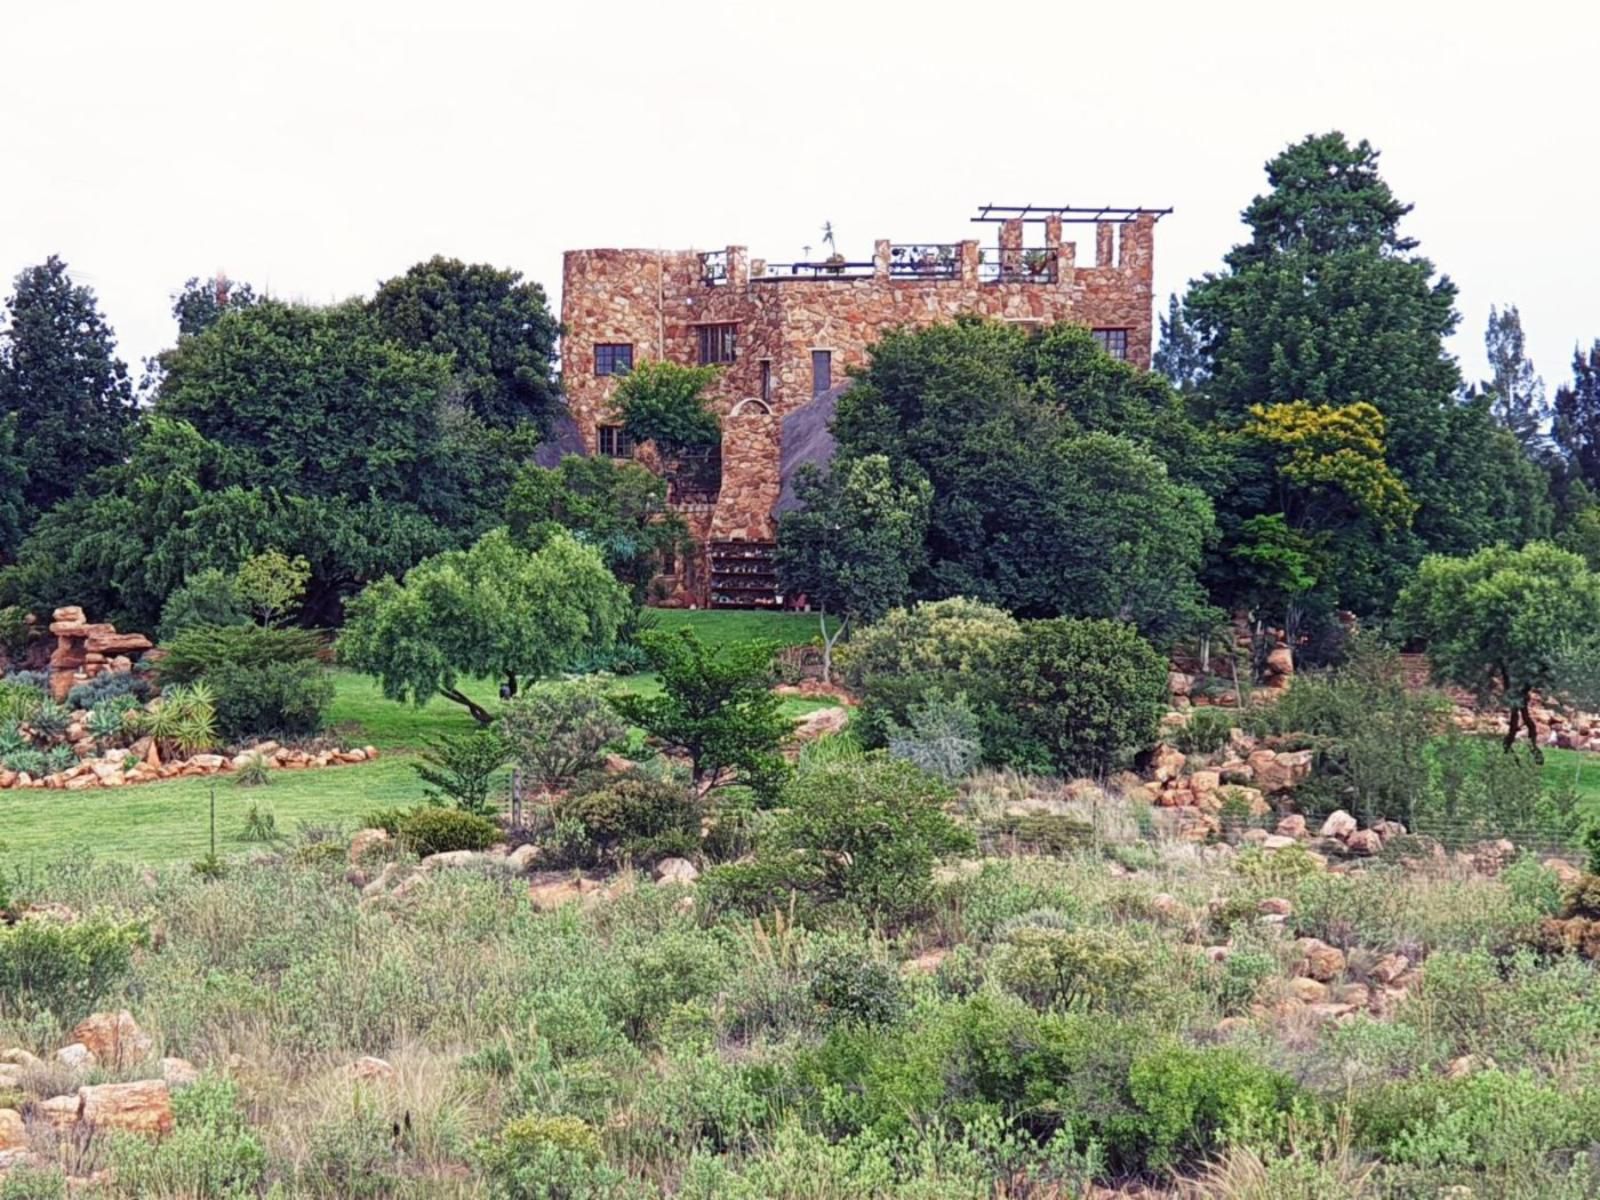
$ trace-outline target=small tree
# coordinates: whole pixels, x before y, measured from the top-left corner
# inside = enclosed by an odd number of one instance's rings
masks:
[[[423,753],[421,762],[413,764],[413,768],[427,787],[424,792],[431,803],[440,804],[447,800],[461,811],[480,817],[488,817],[495,811],[490,796],[492,778],[508,761],[510,750],[505,739],[494,729],[481,728],[464,735],[447,735],[433,741]]]
[[[1510,720],[1503,747],[1509,752],[1521,727],[1525,728],[1536,761],[1543,761],[1530,704],[1533,692],[1557,692],[1570,669],[1571,648],[1575,639],[1590,639],[1600,620],[1600,578],[1591,573],[1581,557],[1542,541],[1515,550],[1497,545],[1460,559],[1433,555],[1423,561],[1413,582],[1402,592],[1396,614],[1411,633],[1424,639],[1435,678],[1470,690],[1482,701],[1506,708]]]
[[[461,677],[501,679],[508,695],[516,695],[521,680],[549,675],[581,656],[609,650],[630,609],[627,596],[594,549],[579,544],[566,534],[553,535],[536,553],[518,548],[504,529],[490,531],[469,549],[438,554],[417,564],[400,583],[389,577],[372,584],[349,604],[347,625],[337,647],[342,662],[377,676],[387,697],[422,705],[435,693],[465,707],[480,723],[491,724],[494,715],[459,689]]]
[[[308,560],[302,555],[290,557],[281,550],[274,548],[247,558],[236,571],[235,580],[237,592],[251,608],[262,625],[273,626],[286,619],[301,602],[312,573]]]
[[[1037,744],[1055,768],[1065,774],[1101,774],[1118,767],[1155,743],[1167,705],[1168,664],[1132,626],[1117,621],[1058,618],[1023,623],[1021,635],[1002,655],[998,676],[1005,681],[1007,703],[1024,736]]]
[[[524,690],[508,707],[500,719],[500,732],[508,741],[522,771],[547,794],[567,788],[582,775],[602,765],[606,749],[625,737],[628,729],[606,698],[598,680],[544,682]]]
[[[673,632],[651,631],[639,638],[662,689],[658,696],[616,695],[610,701],[619,714],[689,759],[695,792],[700,797],[735,778],[764,798],[774,797],[788,773],[779,748],[792,727],[780,711],[780,700],[772,693],[774,645],[763,641],[709,647],[689,628]]]
[[[649,440],[668,463],[676,461],[685,451],[712,448],[720,443],[721,429],[717,415],[708,407],[702,392],[716,380],[719,370],[713,366],[686,366],[672,362],[639,362],[618,384],[611,398],[627,435],[640,444]]]
[[[839,464],[825,476],[808,467],[798,482],[797,493],[804,507],[785,515],[780,526],[776,559],[785,592],[805,595],[818,606],[823,642],[823,682],[831,682],[833,648],[853,620],[875,622],[909,597],[911,575],[923,565],[932,488],[914,467],[909,482],[896,483],[887,456],[871,455]],[[829,632],[828,614],[842,617]]]

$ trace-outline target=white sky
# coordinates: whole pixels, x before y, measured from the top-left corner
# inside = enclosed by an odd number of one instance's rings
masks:
[[[1470,379],[1484,375],[1481,335],[1490,302],[1519,304],[1536,364],[1551,388],[1568,377],[1573,344],[1600,336],[1600,168],[1595,57],[1600,8],[1591,1],[1283,3],[1118,3],[781,0],[494,2],[490,0],[7,0],[0,9],[0,275],[59,253],[99,294],[131,365],[173,339],[168,296],[185,278],[218,269],[279,294],[320,301],[361,293],[434,252],[519,268],[559,299],[560,251],[571,247],[748,245],[756,257],[797,258],[830,219],[847,256],[866,256],[874,237],[941,241],[994,234],[966,221],[978,203],[1175,206],[1156,232],[1158,306],[1239,239],[1238,211],[1264,186],[1261,164],[1287,142],[1333,127],[1374,142],[1396,193],[1417,206],[1406,228],[1461,287],[1462,331],[1454,343]]]

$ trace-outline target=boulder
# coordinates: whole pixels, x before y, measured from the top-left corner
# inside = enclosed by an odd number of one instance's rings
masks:
[[[187,761],[187,765],[194,767],[206,772],[222,770],[227,762],[220,754],[202,753],[190,756]]]
[[[80,1115],[81,1105],[80,1098],[76,1095],[61,1095],[38,1102],[34,1108],[35,1113],[52,1128],[58,1131],[69,1129],[76,1125]]]
[[[58,1064],[74,1071],[86,1071],[96,1066],[96,1058],[92,1051],[84,1044],[76,1042],[63,1047],[56,1052],[55,1059]]]
[[[1175,747],[1162,743],[1156,749],[1151,760],[1152,775],[1155,780],[1162,782],[1174,779],[1180,774],[1187,757]]]
[[[1344,839],[1357,830],[1357,823],[1354,817],[1342,809],[1334,812],[1328,816],[1322,825],[1319,832],[1319,837]]]
[[[1349,835],[1345,842],[1347,849],[1354,855],[1368,857],[1378,854],[1382,848],[1382,839],[1376,831],[1368,829],[1355,831]]]
[[[173,1116],[168,1085],[164,1080],[143,1080],[129,1083],[114,1083],[81,1087],[78,1092],[81,1119],[87,1124],[99,1129],[109,1129],[160,1136],[172,1132]]]
[[[506,865],[514,870],[525,873],[531,870],[539,855],[538,847],[531,843],[527,843],[508,852],[505,857]]]
[[[585,877],[564,877],[533,882],[529,889],[529,898],[535,909],[542,911],[552,911],[573,902],[587,899],[600,891],[602,885]]]
[[[657,882],[690,885],[698,879],[700,872],[692,863],[682,857],[670,857],[657,862],[653,874]]]
[[[420,865],[425,871],[439,868],[457,868],[466,867],[486,861],[486,856],[477,851],[467,850],[455,850],[442,852],[430,855],[422,859]]]
[[[1298,839],[1307,836],[1307,824],[1304,816],[1299,814],[1290,814],[1283,817],[1278,821],[1275,831],[1278,835]]]
[[[1292,903],[1287,898],[1279,897],[1268,897],[1259,901],[1257,905],[1258,914],[1271,915],[1287,916],[1292,913]]]
[[[1192,773],[1187,780],[1189,788],[1196,796],[1202,796],[1217,790],[1221,783],[1220,771],[1212,769],[1204,769]]]
[[[1407,828],[1403,823],[1387,820],[1381,820],[1374,823],[1371,827],[1383,841],[1387,842],[1396,837],[1407,835]]]
[[[162,1079],[170,1089],[177,1090],[195,1083],[199,1078],[200,1072],[194,1065],[185,1059],[174,1057],[164,1057],[160,1061]]]
[[[1302,938],[1294,944],[1300,956],[1300,974],[1325,983],[1332,981],[1344,972],[1346,965],[1345,955],[1342,951],[1314,938]]]
[[[1276,676],[1292,676],[1295,671],[1292,652],[1287,645],[1279,645],[1269,652],[1265,664],[1268,672]]]
[[[813,741],[829,735],[841,732],[849,722],[849,713],[847,709],[835,706],[816,710],[797,719],[792,736],[793,740],[799,742]]]
[[[1273,851],[1289,849],[1297,845],[1296,839],[1278,834],[1266,835],[1263,830],[1263,836],[1259,843],[1264,850]]]
[[[353,865],[360,865],[374,849],[388,845],[392,840],[390,835],[386,830],[374,828],[364,828],[356,831],[352,836],[348,854],[348,861]]]
[[[11,1065],[26,1070],[36,1070],[44,1065],[41,1059],[26,1050],[19,1047],[8,1049],[0,1053],[0,1064]]]
[[[154,1047],[154,1040],[141,1029],[127,1009],[114,1013],[95,1013],[78,1024],[70,1033],[72,1041],[86,1046],[99,1063],[113,1069],[119,1069],[142,1061],[149,1057]]]
[[[1542,861],[1541,865],[1547,870],[1554,874],[1562,887],[1570,887],[1580,881],[1583,873],[1571,864],[1562,859],[1551,856]]]
[[[1394,985],[1395,981],[1404,976],[1410,967],[1410,960],[1403,954],[1390,954],[1382,957],[1369,969],[1368,976],[1375,982],[1386,987]]]
[[[363,1080],[385,1080],[393,1078],[396,1073],[395,1068],[387,1061],[374,1056],[364,1056],[349,1065],[348,1072],[352,1078]]]
[[[1288,983],[1289,993],[1302,1004],[1309,1005],[1327,1002],[1329,990],[1325,983],[1304,976],[1291,979]]]
[[[21,1115],[17,1110],[9,1108],[0,1108],[0,1151],[9,1151],[25,1148],[27,1144],[26,1129]]]
[[[1308,750],[1282,752],[1256,751],[1250,755],[1250,765],[1253,771],[1255,785],[1265,792],[1274,793],[1291,790],[1310,776],[1313,762],[1313,752]]]
[[[1175,698],[1188,698],[1191,694],[1194,680],[1192,676],[1178,671],[1170,671],[1168,679],[1169,693]]]

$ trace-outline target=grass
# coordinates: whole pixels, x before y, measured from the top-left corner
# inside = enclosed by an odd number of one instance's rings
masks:
[[[1600,815],[1600,755],[1589,752],[1547,747],[1544,751],[1543,782],[1547,788],[1570,786],[1575,789],[1585,810],[1593,815]]]
[[[272,811],[279,832],[292,835],[300,823],[353,827],[372,809],[419,803],[424,790],[409,761],[431,737],[471,731],[474,722],[462,707],[436,697],[421,708],[388,700],[370,677],[346,671],[334,672],[335,697],[329,715],[330,734],[346,745],[376,746],[384,753],[376,763],[315,770],[273,772],[269,786],[248,789],[237,787],[231,775],[74,793],[52,790],[7,791],[0,794],[0,849],[8,866],[19,867],[84,849],[109,859],[153,864],[192,861],[209,851],[209,804],[214,783],[217,800],[218,852],[227,855],[262,849],[240,837],[245,810],[254,803]],[[661,628],[693,627],[707,641],[722,643],[757,637],[798,645],[817,629],[814,615],[788,613],[663,611]],[[463,683],[463,691],[492,710],[498,704],[497,683],[485,680]],[[618,678],[620,690],[648,692],[657,688],[653,675]],[[797,717],[831,702],[793,698],[784,703],[785,714]]]

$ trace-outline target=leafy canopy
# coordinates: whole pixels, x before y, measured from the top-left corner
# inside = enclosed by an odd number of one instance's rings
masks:
[[[575,658],[610,648],[630,609],[627,597],[596,551],[563,534],[551,537],[537,552],[524,550],[502,529],[491,531],[466,550],[450,551],[420,561],[400,583],[389,577],[372,584],[351,602],[338,648],[342,660],[377,677],[387,697],[422,705],[435,693],[465,706],[479,722],[490,723],[492,715],[457,686],[462,678],[500,678],[514,695],[520,681],[550,675]]]
[[[686,451],[716,447],[721,441],[721,424],[702,393],[718,378],[717,366],[688,366],[666,361],[650,361],[637,364],[618,384],[611,398],[626,434],[637,443],[653,442],[660,453],[670,460]]]

